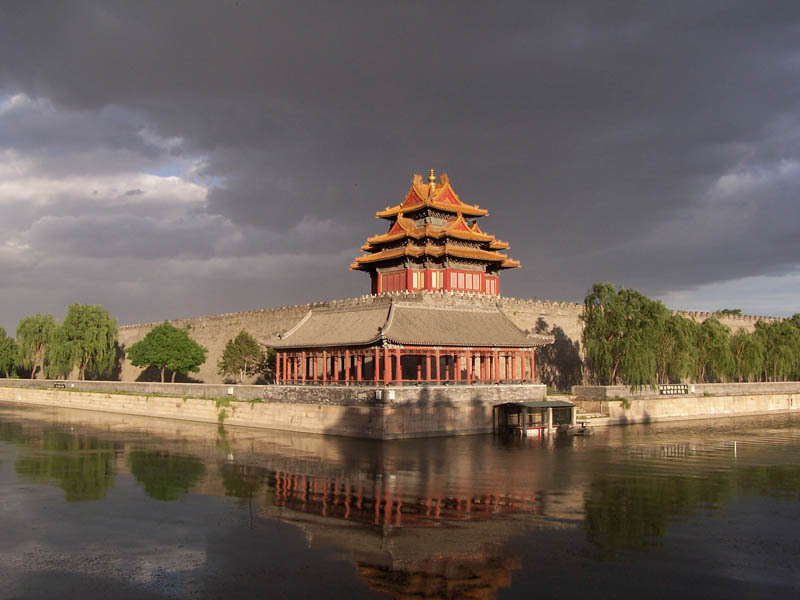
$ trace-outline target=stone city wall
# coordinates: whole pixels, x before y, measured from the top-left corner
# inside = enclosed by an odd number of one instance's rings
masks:
[[[477,294],[444,292],[439,293],[401,292],[390,296],[407,301],[424,301],[432,297],[437,305],[484,304],[499,305],[520,328],[552,334],[557,338],[554,347],[540,352],[540,374],[547,383],[563,389],[580,382],[580,341],[582,325],[579,319],[582,309],[582,304],[531,299],[501,298]],[[375,296],[369,295],[354,298],[275,308],[187,318],[168,321],[177,327],[188,328],[192,338],[210,350],[206,361],[197,374],[190,374],[190,381],[210,383],[222,383],[223,379],[217,372],[217,363],[228,340],[245,330],[257,339],[269,338],[290,329],[299,322],[309,309],[387,302],[389,294]],[[120,326],[119,343],[122,351],[141,339],[157,322]],[[160,374],[133,367],[121,354],[119,377],[122,381],[154,381]],[[726,325],[735,331],[741,328],[752,330],[758,320],[774,320],[770,317],[715,315]],[[685,316],[701,321],[713,314],[703,312],[680,312]],[[546,361],[553,363],[548,371]]]
[[[308,386],[262,386],[263,401],[250,402],[227,398],[212,399],[101,391],[76,390],[67,381],[65,389],[30,385],[13,387],[14,380],[5,380],[0,387],[0,401],[214,423],[298,432],[380,439],[393,439],[486,433],[492,431],[492,406],[503,402],[540,399],[544,397],[544,386],[532,385],[450,386],[380,388],[380,397],[376,397],[376,389],[339,386],[312,387]],[[49,382],[53,385],[65,382]]]

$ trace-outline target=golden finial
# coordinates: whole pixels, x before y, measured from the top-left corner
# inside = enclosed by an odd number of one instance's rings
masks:
[[[435,184],[436,178],[433,167],[430,169],[430,173],[428,179],[428,180],[430,184]]]

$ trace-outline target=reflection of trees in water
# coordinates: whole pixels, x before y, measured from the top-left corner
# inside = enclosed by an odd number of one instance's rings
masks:
[[[666,536],[669,521],[691,518],[698,508],[718,509],[728,503],[737,493],[762,496],[774,496],[800,499],[800,466],[749,467],[738,471],[688,473],[682,476],[648,477],[643,474],[628,477],[601,479],[593,481],[584,499],[585,515],[584,526],[588,540],[598,548],[603,556],[611,558],[621,551],[640,550],[659,545],[659,538]]]
[[[205,467],[202,461],[195,456],[182,454],[172,454],[166,451],[150,450],[137,450],[131,452],[128,458],[129,467],[134,477],[143,487],[146,494],[154,499],[164,501],[175,501],[188,493],[198,482],[205,472]]]
[[[29,438],[21,443],[40,452],[20,457],[15,463],[15,471],[19,476],[34,481],[48,483],[55,482],[65,493],[65,499],[70,502],[77,501],[97,500],[104,497],[108,489],[113,486],[115,473],[113,464],[115,444],[88,437],[55,431],[45,431],[40,438]]]
[[[0,441],[8,442],[20,445],[26,443],[31,437],[25,432],[20,424],[16,423],[0,422]]]
[[[227,462],[220,465],[220,473],[222,484],[225,490],[226,495],[244,499],[251,498],[256,491],[261,488],[264,481],[266,470],[262,468],[241,464]]]

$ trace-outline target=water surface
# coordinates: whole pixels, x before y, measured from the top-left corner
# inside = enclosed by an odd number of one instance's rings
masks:
[[[778,592],[795,598],[800,590],[800,414],[608,428],[591,437],[505,440],[486,436],[379,442],[215,426],[128,416],[0,404],[0,598],[181,598],[320,597],[487,598],[550,597],[761,598]]]

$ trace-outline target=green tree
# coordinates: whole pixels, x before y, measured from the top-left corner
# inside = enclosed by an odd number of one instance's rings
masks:
[[[700,326],[697,339],[697,357],[695,374],[698,382],[723,381],[734,371],[734,361],[729,340],[730,336],[730,329],[713,317],[709,317]]]
[[[764,347],[762,339],[757,333],[748,332],[744,329],[740,329],[730,337],[730,344],[734,367],[734,375],[738,382],[752,381],[760,376],[763,370],[764,354]]]
[[[53,339],[57,326],[55,318],[49,314],[37,314],[24,317],[19,323],[16,332],[16,341],[19,352],[19,366],[25,369],[29,369],[31,373],[31,380],[35,377],[38,371],[44,371],[47,355],[47,350]]]
[[[248,333],[243,330],[236,337],[229,340],[218,363],[218,373],[222,375],[236,375],[241,384],[246,377],[250,377],[258,372],[265,358],[264,352],[256,340]]]
[[[49,372],[50,376],[67,376],[77,366],[79,380],[85,380],[87,373],[97,377],[110,372],[114,366],[115,354],[115,344],[118,330],[116,322],[102,306],[74,303],[69,306],[62,324],[56,329],[51,346],[48,352],[50,367]]]
[[[777,381],[797,378],[800,364],[800,331],[791,319],[769,323],[759,321],[756,325],[756,331],[764,346],[763,373],[765,380]]]
[[[693,320],[671,313],[665,306],[660,315],[654,331],[655,340],[654,349],[657,367],[657,379],[659,383],[679,382],[685,380],[691,373],[694,362],[695,348],[694,343],[696,330],[698,326]]]
[[[267,381],[274,381],[276,365],[276,349],[269,347],[264,353],[264,357],[258,368],[258,372],[262,374]]]
[[[190,338],[186,330],[176,328],[166,321],[149,331],[143,339],[131,346],[127,351],[128,358],[134,366],[143,367],[153,366],[160,369],[162,383],[167,368],[172,371],[172,383],[177,373],[199,372],[199,367],[206,361],[207,349]]]
[[[6,378],[10,377],[15,368],[18,357],[18,350],[15,342],[13,338],[8,337],[4,328],[0,327],[0,373],[5,374]]]
[[[635,290],[621,288],[617,291],[612,283],[596,283],[590,290],[584,302],[584,310],[581,317],[584,323],[583,342],[588,363],[597,382],[613,384],[620,380],[634,387],[655,383],[657,376],[657,363],[655,349],[661,338],[659,328],[665,310],[661,303],[651,300]]]

